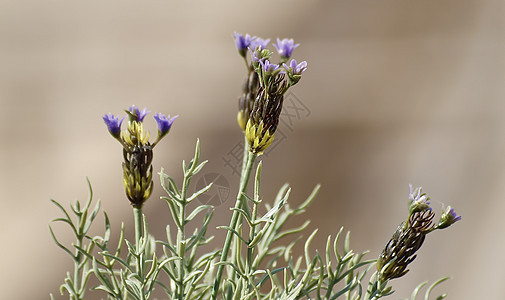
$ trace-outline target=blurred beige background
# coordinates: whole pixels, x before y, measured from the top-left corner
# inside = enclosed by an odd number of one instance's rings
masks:
[[[0,221],[2,271],[0,275],[0,299],[48,299],[49,292],[59,295],[58,288],[72,262],[52,241],[46,224],[61,213],[48,200],[52,197],[66,206],[76,199],[87,199],[86,175],[91,179],[95,194],[109,214],[116,230],[123,220],[131,237],[132,215],[121,186],[121,147],[108,134],[101,118],[107,111],[117,114],[132,104],[173,115],[180,114],[169,136],[156,148],[154,167],[180,178],[180,161],[191,157],[196,137],[201,139],[203,158],[211,160],[205,172],[221,173],[230,183],[235,195],[237,179],[222,160],[242,137],[234,118],[245,69],[231,38],[234,31],[269,37],[292,37],[302,45],[293,52],[297,60],[308,60],[309,67],[300,84],[291,90],[307,109],[284,130],[286,137],[264,160],[263,190],[266,202],[285,181],[293,184],[292,203],[301,203],[317,182],[322,184],[321,193],[306,216],[313,220],[310,229],[321,228],[312,247],[322,249],[327,235],[335,233],[342,225],[353,233],[351,243],[355,251],[371,250],[369,258],[376,257],[405,214],[409,183],[424,187],[437,211],[441,202],[455,206],[463,221],[446,231],[431,233],[405,278],[391,282],[397,291],[391,299],[406,298],[419,282],[451,275],[452,279],[435,290],[449,292],[449,299],[505,299],[505,270],[503,222],[505,178],[505,2],[500,0],[354,1],[169,1],[0,1],[0,99],[3,111],[0,123],[2,130],[0,180],[2,207]],[[156,179],[156,192],[144,208],[154,234],[161,238],[169,216]],[[225,224],[232,200],[216,208],[214,226]],[[67,243],[68,228],[55,226],[56,233]],[[147,125],[155,133],[156,125],[150,116]],[[94,229],[100,233],[101,222]]]

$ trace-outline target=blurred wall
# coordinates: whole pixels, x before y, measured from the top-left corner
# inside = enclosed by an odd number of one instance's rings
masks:
[[[86,175],[91,180],[96,198],[100,198],[116,229],[123,220],[131,237],[132,214],[121,189],[121,146],[109,136],[100,116],[108,112],[117,114],[132,104],[173,115],[180,114],[169,136],[156,148],[154,166],[180,179],[180,161],[191,157],[197,136],[201,141],[203,158],[211,160],[205,172],[221,174],[236,191],[237,178],[225,161],[242,137],[235,120],[237,101],[245,69],[231,39],[234,31],[267,37],[291,37],[301,44],[293,56],[298,60],[308,60],[309,67],[300,84],[291,89],[291,104],[298,103],[299,115],[283,118],[284,139],[264,159],[263,178],[264,198],[270,200],[284,181],[293,185],[292,203],[301,203],[317,182],[322,184],[321,192],[305,217],[313,220],[310,229],[320,228],[314,247],[322,249],[327,235],[334,234],[342,226],[352,231],[351,243],[356,252],[370,249],[370,258],[376,257],[398,224],[405,218],[409,183],[424,187],[437,211],[441,202],[453,205],[464,220],[448,230],[430,235],[406,277],[392,282],[397,292],[393,298],[407,297],[418,283],[449,275],[453,278],[436,289],[449,292],[449,299],[505,299],[504,278],[503,191],[505,187],[504,96],[505,2],[497,0],[388,1],[279,1],[271,2],[193,1],[18,1],[0,0],[0,100],[3,106],[0,179],[3,208],[0,213],[1,242],[0,253],[5,265],[0,275],[1,299],[46,299],[49,292],[59,296],[58,288],[72,263],[52,241],[46,224],[61,213],[47,200],[52,197],[66,206],[76,199],[87,199]],[[161,237],[169,217],[156,180],[156,192],[144,208],[154,235]],[[216,208],[215,226],[222,224],[229,215],[230,201]],[[70,244],[67,227],[55,226],[55,232]],[[155,132],[155,122],[150,118],[151,131]],[[284,111],[296,114],[294,107]]]

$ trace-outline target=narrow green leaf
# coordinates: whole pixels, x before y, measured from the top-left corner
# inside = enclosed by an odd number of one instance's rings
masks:
[[[53,222],[63,222],[69,224],[71,228],[74,233],[74,236],[78,237],[79,235],[79,234],[75,226],[72,222],[73,221],[62,218],[56,218],[50,221]]]
[[[310,265],[311,261],[310,257],[309,256],[310,251],[309,248],[311,242],[315,236],[318,230],[319,229],[315,229],[312,233],[307,239],[305,243],[304,250],[305,258],[307,267]]]
[[[445,281],[451,278],[449,277],[445,277],[438,280],[431,285],[430,285],[425,294],[425,300],[429,300],[430,295],[432,291],[436,286]],[[446,295],[442,295],[437,298],[437,299],[441,299],[445,298]],[[443,298],[440,298],[441,297]]]
[[[332,297],[329,299],[334,300],[336,299],[350,290],[352,290],[351,289],[355,283],[355,279],[349,283],[340,290],[334,294],[333,293]]]
[[[133,268],[131,267],[129,263],[125,261],[121,258],[116,256],[109,253],[103,252],[100,253],[100,254],[107,257],[111,258],[118,262],[131,272],[133,273],[135,272]]]
[[[187,222],[186,223],[190,221],[201,212],[205,210],[213,209],[211,205],[200,205],[189,214],[189,215],[186,219]]]
[[[411,300],[416,300],[418,292],[419,292],[421,288],[427,284],[426,280],[425,282],[423,282],[417,286],[414,290],[411,295]]]
[[[274,240],[276,241],[288,235],[289,235],[301,232],[307,228],[310,224],[311,222],[310,220],[306,220],[302,225],[296,228],[291,229],[281,232],[276,235]]]
[[[54,241],[57,245],[59,247],[69,254],[75,262],[76,259],[73,253],[67,248],[59,242],[54,234],[54,233],[50,225],[49,224],[49,229],[52,237]]]
[[[98,288],[105,290],[107,292],[112,295],[116,295],[114,291],[114,288],[112,284],[107,277],[104,276],[98,266],[97,262],[95,258],[93,258],[93,262],[92,263],[95,276],[99,279],[98,280],[104,285]]]
[[[220,229],[225,229],[232,232],[233,233],[238,237],[246,244],[248,244],[248,242],[234,229],[228,226],[219,226],[215,228]]]
[[[203,167],[208,163],[208,160],[206,160],[204,161],[197,166],[193,168],[192,169],[190,174],[188,175],[193,176],[200,172]]]
[[[320,189],[321,185],[319,184],[315,186],[315,187],[311,193],[308,197],[299,207],[295,209],[295,213],[296,215],[304,211],[316,197]]]
[[[82,233],[86,234],[100,209],[101,203],[102,202],[98,201],[94,209],[89,217],[86,221],[82,229]]]

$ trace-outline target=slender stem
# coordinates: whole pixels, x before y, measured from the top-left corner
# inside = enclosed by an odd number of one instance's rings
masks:
[[[184,260],[185,254],[185,250],[183,246],[183,241],[185,238],[184,226],[185,218],[184,220],[185,209],[185,205],[181,205],[180,217],[179,220],[181,225],[178,229],[177,238],[177,253],[179,257],[179,276],[177,286],[178,291],[176,295],[176,298],[181,300],[184,299],[184,285],[183,285],[185,273],[185,264]]]
[[[246,136],[244,133],[244,149],[242,166],[241,173],[241,181],[244,176],[244,172],[246,172],[248,160],[250,158],[248,157],[249,153],[248,141]],[[247,201],[242,201],[243,204],[241,208],[248,214],[250,214],[249,207],[247,203]],[[250,168],[249,173],[251,172],[251,169]],[[243,216],[240,216],[240,220],[242,217]],[[247,183],[246,181],[246,185],[247,187]]]
[[[246,190],[249,179],[254,162],[257,155],[253,154],[248,151],[247,154],[247,162],[241,176],[240,181],[240,185],[236,200],[235,207],[237,209],[243,207],[243,201],[244,197],[242,195]],[[231,231],[228,231],[226,237],[221,256],[220,262],[222,263],[227,261],[227,257],[229,252],[232,240],[233,234]],[[218,267],[212,295],[212,299],[216,299],[219,288],[221,281],[222,274],[225,266],[221,263]],[[229,227],[233,229],[237,229],[237,224],[240,216],[238,211],[234,209],[232,216]]]
[[[136,272],[138,276],[142,279],[142,285],[144,280],[142,256],[140,255],[142,238],[144,237],[143,227],[143,223],[144,217],[142,212],[142,208],[133,207],[134,214],[135,232],[135,246],[137,254],[136,265],[135,263],[136,268]],[[144,300],[145,298],[143,287],[140,294],[141,298],[139,299]]]
[[[82,254],[81,254],[78,249],[76,252],[76,256],[74,262],[74,280],[73,278],[74,284],[74,288],[77,293],[75,296],[75,299],[80,299],[81,295],[80,290],[81,289],[80,284],[81,279],[80,278],[80,268],[79,268],[82,258]],[[79,237],[77,241],[77,245],[80,249],[82,246],[82,237]]]
[[[184,299],[184,288],[185,266],[185,254],[186,250],[184,245],[185,235],[185,225],[186,221],[185,216],[185,209],[187,204],[186,199],[187,191],[189,183],[190,177],[186,175],[183,182],[182,193],[182,200],[180,204],[179,221],[180,227],[178,227],[177,240],[177,253],[179,257],[179,277],[177,285],[178,290],[176,294],[176,298],[182,300]]]
[[[244,171],[246,167],[248,159],[248,142],[247,137],[244,131],[244,145],[242,161],[241,172],[241,176],[240,178],[244,177],[243,176]]]
[[[134,216],[135,236],[135,244],[137,252],[140,252],[141,240],[143,236],[143,219],[142,208],[133,207]],[[137,263],[137,273],[139,272],[140,268],[140,267]]]
[[[251,271],[253,267],[253,263],[254,247],[248,247],[247,250],[247,264],[248,272],[250,272]],[[255,222],[257,218],[257,210],[258,206],[255,202],[253,205],[253,209],[252,216],[251,218],[253,222]],[[252,225],[250,228],[249,237],[250,240],[252,240],[256,234],[255,230],[256,225]]]
[[[249,74],[251,72],[251,68],[247,60],[246,56],[243,56],[243,59],[246,67],[248,71]]]

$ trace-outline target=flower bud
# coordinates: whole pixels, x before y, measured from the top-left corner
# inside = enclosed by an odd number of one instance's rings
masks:
[[[437,225],[436,224],[436,229],[442,229],[446,228],[450,226],[461,219],[462,217],[457,215],[454,209],[450,206],[449,205],[446,209],[443,204],[443,211],[439,221]]]
[[[423,193],[422,188],[423,187],[419,187],[414,190],[413,189],[411,184],[409,184],[410,193],[409,194],[409,213],[411,214],[415,212],[420,212],[426,210],[431,210],[429,201],[430,197],[425,193]]]

